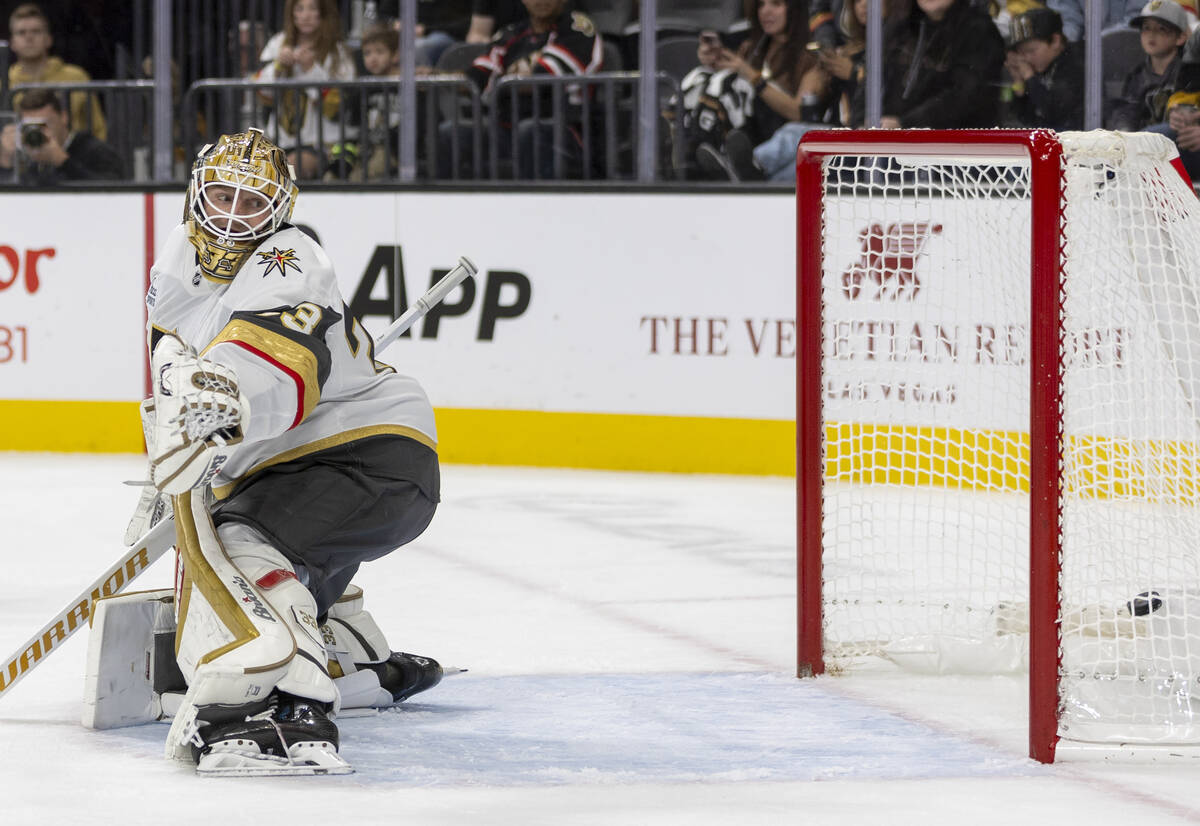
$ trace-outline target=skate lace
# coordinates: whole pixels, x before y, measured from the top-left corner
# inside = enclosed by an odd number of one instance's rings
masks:
[[[257,714],[248,716],[247,721],[255,721],[264,720],[270,723],[274,729],[282,747],[282,755],[287,759],[288,765],[295,765],[295,761],[290,752],[290,748],[276,717],[280,709],[279,696],[270,696],[267,708]]]
[[[200,733],[197,710],[193,707],[190,711],[183,727],[180,732],[180,741],[181,745],[194,745],[202,748],[205,744],[204,740]]]

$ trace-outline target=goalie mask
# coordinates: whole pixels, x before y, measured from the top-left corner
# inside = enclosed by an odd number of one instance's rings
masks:
[[[253,250],[290,218],[297,193],[293,171],[283,151],[267,139],[259,129],[252,128],[244,132],[222,136],[217,142],[202,149],[193,166],[186,198],[184,219],[191,244],[196,248],[202,270],[207,277],[223,281],[232,280]]]

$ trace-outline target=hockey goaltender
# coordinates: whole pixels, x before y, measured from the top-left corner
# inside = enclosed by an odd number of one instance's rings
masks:
[[[340,754],[335,715],[344,708],[388,706],[439,683],[444,672],[436,660],[392,651],[351,582],[361,563],[381,557],[423,533],[438,506],[440,484],[433,410],[418,382],[375,360],[372,342],[342,300],[328,255],[308,236],[289,223],[298,189],[284,153],[256,129],[223,137],[200,153],[191,173],[183,218],[154,263],[146,299],[153,396],[142,404],[150,478],[125,538],[130,544],[173,510],[180,564],[168,624],[174,624],[174,663],[156,662],[155,672],[179,674],[174,716],[167,742],[167,756],[195,762],[198,774],[333,774],[353,771]],[[161,632],[161,613],[149,622]]]

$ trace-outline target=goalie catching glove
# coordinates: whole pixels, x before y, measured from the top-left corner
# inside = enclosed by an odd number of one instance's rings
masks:
[[[147,440],[151,483],[158,492],[175,495],[210,483],[229,457],[232,447],[241,442],[249,411],[248,401],[239,391],[236,372],[192,352],[175,336],[164,336],[155,347],[151,363],[153,383],[153,424],[146,429],[152,438]]]

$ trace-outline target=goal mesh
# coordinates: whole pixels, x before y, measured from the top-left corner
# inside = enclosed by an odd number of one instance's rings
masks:
[[[926,672],[989,673],[1027,668],[1030,586],[1031,399],[1031,312],[1048,312],[1032,300],[1031,173],[1029,157],[962,148],[945,155],[893,146],[884,151],[847,142],[844,150],[821,155],[819,415],[823,472],[820,512],[821,628],[824,665],[849,669],[881,657]],[[1059,402],[1032,415],[1053,417],[1060,432],[1057,548],[1058,602],[1058,735],[1088,742],[1200,743],[1200,632],[1200,211],[1194,193],[1171,166],[1174,148],[1159,136],[1071,132],[1058,137],[1062,150],[1061,203],[1051,205],[1056,225],[1036,228],[1058,248],[1057,289],[1062,308],[1057,336],[1061,380],[1047,398]]]

